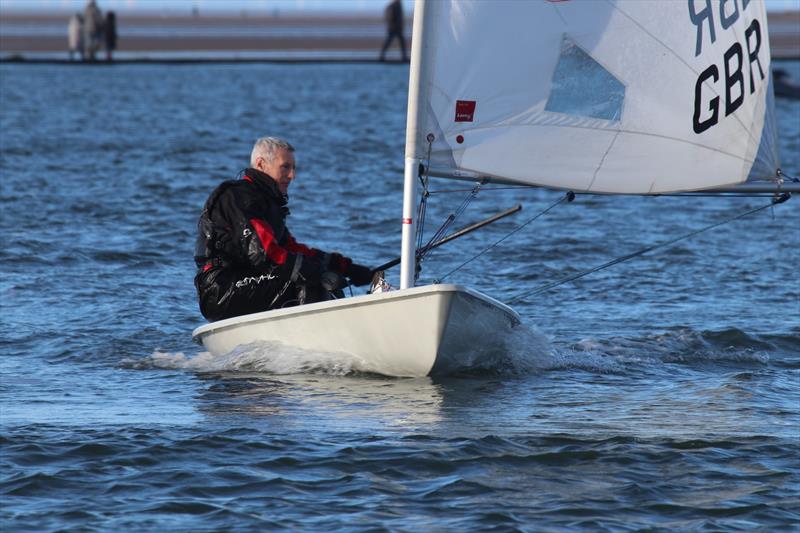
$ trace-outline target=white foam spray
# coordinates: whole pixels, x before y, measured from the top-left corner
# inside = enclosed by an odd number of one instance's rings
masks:
[[[219,372],[223,371],[260,372],[277,375],[300,374],[312,374],[345,375],[355,373],[367,373],[373,371],[366,362],[356,356],[344,353],[308,351],[273,342],[257,342],[240,346],[227,354],[213,355],[209,352],[200,352],[190,357],[181,352],[173,353],[156,350],[147,358],[136,363],[129,360],[123,363],[130,367],[143,368],[181,369],[196,372]]]
[[[522,323],[509,333],[500,352],[466,354],[463,359],[468,363],[457,373],[502,375],[506,374],[517,375],[569,369],[578,369],[601,374],[619,374],[627,372],[631,366],[662,365],[666,363],[687,363],[709,361],[733,361],[766,364],[770,356],[752,348],[732,347],[720,348],[709,343],[704,334],[690,330],[681,330],[635,338],[585,338],[569,344],[555,345],[548,336],[528,325]],[[325,352],[304,350],[279,343],[262,341],[240,346],[228,353],[216,356],[204,351],[193,355],[156,350],[144,359],[127,359],[121,362],[122,367],[141,369],[180,369],[195,372],[258,372],[276,375],[317,374],[338,376],[380,372],[361,357],[343,352]]]

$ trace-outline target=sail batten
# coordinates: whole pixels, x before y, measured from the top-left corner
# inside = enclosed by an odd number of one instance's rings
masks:
[[[581,1],[529,1],[438,0],[428,4],[426,41],[419,68],[425,72],[418,105],[426,112],[417,125],[415,157],[456,176],[492,176],[495,181],[601,193],[650,194],[731,186],[748,181],[775,179],[778,163],[770,74],[766,19],[763,2],[756,0],[716,14],[693,13],[691,3],[636,0]]]

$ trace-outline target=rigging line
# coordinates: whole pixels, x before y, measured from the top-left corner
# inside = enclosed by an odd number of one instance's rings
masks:
[[[639,250],[577,274],[571,275],[520,294],[511,298],[510,302],[518,301],[531,296],[535,296],[555,287],[628,260],[659,248],[667,246],[709,230],[745,217],[787,201],[792,195],[788,193],[784,193],[773,198],[770,203],[734,216],[675,238],[652,245]]]
[[[425,200],[421,200],[418,208],[417,219],[419,222],[417,234],[417,249],[421,246],[423,236],[425,219],[427,202]]]
[[[426,164],[423,172],[423,167],[421,164],[418,170],[418,177],[422,185],[423,189],[418,210],[418,219],[419,223],[417,229],[417,240],[416,249],[421,248],[424,233],[424,229],[427,200],[430,195],[428,188],[429,182],[429,176],[430,160],[432,148],[432,144],[434,137],[430,133],[427,137],[428,144]]]
[[[450,226],[455,219],[455,215],[451,213],[440,227],[435,233],[424,247],[418,248],[417,255],[418,260],[421,260],[424,255],[431,249],[433,244],[439,240],[444,234]]]
[[[460,216],[464,212],[471,201],[477,196],[478,192],[482,189],[483,181],[477,183],[471,190],[469,195],[466,197],[464,199],[456,211],[455,216],[456,217]]]
[[[548,212],[560,204],[565,201],[571,202],[575,199],[575,195],[571,190],[554,203],[525,222],[510,232],[494,243],[483,250],[435,281],[435,283],[439,283],[443,280],[495,247],[514,234],[519,231],[532,222]]]
[[[420,262],[423,258],[433,246],[433,244],[442,238],[455,220],[463,213],[468,205],[476,196],[481,189],[483,182],[478,182],[472,189],[470,194],[463,200],[460,206],[456,209],[455,213],[450,213],[447,218],[424,247],[418,246],[417,259]]]

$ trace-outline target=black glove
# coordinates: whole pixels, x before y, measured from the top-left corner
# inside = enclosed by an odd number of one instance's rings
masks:
[[[327,292],[333,292],[345,288],[348,284],[344,277],[337,273],[332,271],[324,271],[320,278],[320,284]]]
[[[348,268],[346,274],[353,285],[362,286],[372,282],[374,271],[368,267],[352,263]]]

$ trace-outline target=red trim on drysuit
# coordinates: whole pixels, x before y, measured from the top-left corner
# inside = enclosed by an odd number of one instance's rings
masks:
[[[278,244],[275,239],[273,231],[270,224],[260,219],[253,218],[249,221],[259,238],[268,258],[277,264],[281,265],[285,263],[289,253],[286,249]]]
[[[278,244],[275,240],[273,231],[269,223],[261,219],[250,219],[250,223],[254,228],[269,259],[276,263],[281,265],[285,263],[289,253],[299,253],[308,257],[315,257],[323,252],[315,248],[311,248],[304,244],[298,242],[292,235],[287,232],[286,246],[284,247]],[[336,268],[339,272],[345,273],[353,261],[348,258],[337,254],[336,260],[336,264],[331,266]],[[254,181],[246,175],[242,178],[253,184]]]
[[[286,247],[290,252],[299,253],[309,257],[314,257],[322,252],[318,249],[310,248],[304,244],[297,242],[291,234],[287,234]]]
[[[252,218],[249,222],[256,232],[264,250],[268,258],[277,264],[281,265],[285,263],[289,252],[277,243],[274,236],[274,232],[270,224],[261,219]],[[252,184],[255,184],[254,180],[245,174],[242,178]]]

